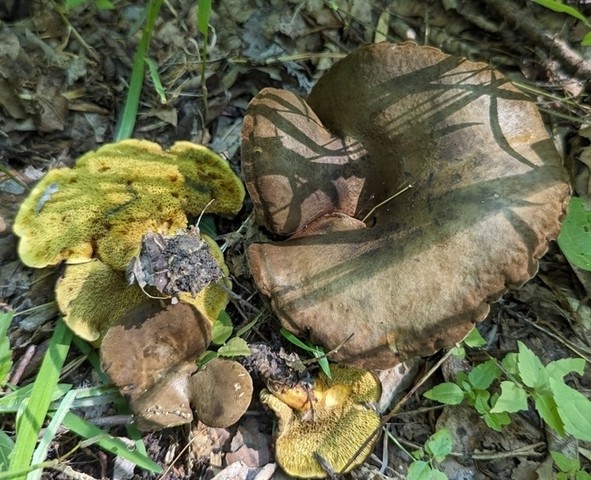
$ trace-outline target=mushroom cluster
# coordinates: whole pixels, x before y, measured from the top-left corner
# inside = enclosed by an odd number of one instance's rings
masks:
[[[258,223],[286,240],[250,245],[248,257],[255,283],[270,302],[283,327],[331,350],[343,344],[330,358],[359,367],[385,369],[412,356],[430,354],[461,339],[475,323],[486,317],[490,303],[499,299],[508,288],[520,286],[536,273],[539,260],[558,233],[570,191],[565,171],[535,105],[498,72],[483,64],[451,56],[431,47],[382,43],[362,47],[334,65],[316,84],[307,101],[288,91],[266,88],[248,106],[242,130],[242,166]]]
[[[229,301],[227,290],[231,287],[222,253],[214,240],[193,228],[186,231],[190,217],[198,217],[207,206],[209,213],[233,217],[240,209],[245,195],[243,186],[226,161],[205,147],[187,142],[178,142],[166,151],[154,143],[141,140],[128,140],[106,145],[81,157],[73,167],[50,170],[22,204],[15,221],[14,232],[20,237],[19,254],[25,265],[40,268],[65,262],[66,266],[56,285],[56,299],[67,325],[80,337],[101,346],[101,360],[108,375],[128,398],[138,426],[143,429],[157,429],[189,422],[192,418],[190,403],[206,417],[203,406],[229,401],[237,410],[232,414],[209,415],[215,425],[230,425],[247,409],[252,391],[251,379],[236,362],[217,362],[196,374],[196,360],[210,343],[212,326]],[[240,387],[239,398],[233,399],[223,385],[216,391],[207,392],[207,398],[194,386],[209,374],[216,382],[219,377]]]

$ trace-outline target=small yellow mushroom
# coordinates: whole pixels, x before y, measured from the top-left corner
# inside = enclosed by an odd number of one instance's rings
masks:
[[[377,437],[372,438],[380,424],[380,417],[372,406],[380,397],[380,384],[374,374],[369,371],[337,365],[331,365],[332,380],[320,374],[307,394],[302,385],[271,393],[268,389],[261,392],[261,401],[275,412],[279,422],[275,443],[275,454],[277,462],[290,475],[302,478],[326,478],[329,469],[336,474],[345,473],[360,465],[370,453]],[[361,447],[369,438],[370,440],[362,450]],[[303,401],[305,396],[310,401]]]

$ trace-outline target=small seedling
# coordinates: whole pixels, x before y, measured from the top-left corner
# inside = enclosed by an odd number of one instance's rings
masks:
[[[582,376],[586,361],[582,359],[567,358],[554,361],[545,366],[535,354],[521,342],[518,342],[519,353],[509,353],[502,361],[500,365],[493,359],[476,366],[467,374],[462,372],[457,375],[455,382],[445,382],[424,393],[425,397],[445,404],[456,405],[464,401],[473,406],[490,428],[498,431],[511,422],[510,414],[528,409],[528,401],[531,400],[540,416],[551,428],[561,435],[569,434],[580,440],[591,441],[591,401],[582,394],[564,382],[564,376],[574,371]],[[503,374],[508,379],[500,382],[501,393],[490,393],[489,389]]]

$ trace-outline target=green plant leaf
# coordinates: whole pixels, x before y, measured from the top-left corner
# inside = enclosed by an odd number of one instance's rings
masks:
[[[584,471],[577,471],[575,475],[575,480],[591,480],[591,474],[588,473]]]
[[[4,431],[0,430],[0,472],[7,471],[9,464],[9,457],[13,450],[14,446],[14,442],[12,438]]]
[[[464,399],[465,393],[456,383],[446,382],[440,384],[425,392],[424,396],[429,399],[450,405],[459,405]]]
[[[198,366],[201,367],[203,366],[213,359],[218,357],[219,356],[217,352],[215,351],[208,350],[201,354],[197,361]]]
[[[211,0],[199,0],[198,5],[198,29],[201,34],[205,36],[205,42],[207,42],[208,27],[211,15]]]
[[[15,313],[11,312],[6,312],[4,313],[0,313],[0,386],[4,386],[13,363],[12,360],[12,353],[8,335],[8,331]]]
[[[72,333],[60,318],[56,324],[55,329],[32,389],[31,395],[24,404],[23,413],[19,418],[17,414],[17,435],[10,466],[10,470],[19,470],[30,465],[32,455],[42,426],[48,411],[49,406],[71,343]]]
[[[226,357],[247,356],[251,354],[251,351],[246,341],[239,337],[233,337],[224,345],[218,349],[218,354],[221,356]]]
[[[519,353],[518,354],[518,362],[519,374],[521,379],[525,385],[536,390],[548,389],[548,374],[540,360],[526,345],[521,342],[518,342]]]
[[[474,403],[474,407],[479,414],[482,415],[490,413],[490,405],[489,401],[490,397],[490,393],[486,390],[474,390],[474,397],[473,401]]]
[[[551,392],[533,392],[532,397],[534,400],[534,404],[537,411],[544,421],[560,435],[564,436],[565,432],[564,428],[564,424],[558,412],[557,405]]]
[[[161,473],[162,471],[161,467],[141,452],[131,447],[119,439],[110,435],[96,426],[74,414],[68,411],[63,420],[63,425],[85,439],[90,439],[103,449],[117,456],[119,456],[132,462],[136,465],[150,472]]]
[[[422,461],[414,461],[409,467],[406,475],[407,480],[431,480],[432,476],[432,470],[430,466],[427,462]]]
[[[24,387],[20,387],[14,391],[1,398],[0,399],[0,413],[15,413],[18,411],[19,407],[31,394],[34,384],[29,384]],[[58,384],[51,393],[50,402],[55,402],[65,395],[73,386],[69,384]]]
[[[524,390],[512,381],[503,381],[501,384],[501,394],[489,412],[494,413],[499,413],[501,412],[514,413],[519,411],[528,409],[527,401],[528,395]]]
[[[510,353],[505,356],[501,362],[503,369],[510,374],[514,376],[519,376],[518,361],[518,353]]]
[[[486,341],[475,326],[464,339],[463,343],[469,347],[473,348],[477,348],[486,345]]]
[[[591,32],[587,32],[589,33],[585,34],[581,42],[581,45],[584,46],[591,46]],[[591,474],[589,477],[591,478]],[[578,480],[578,478],[576,479]]]
[[[550,385],[558,410],[561,420],[563,421],[565,430],[579,440],[591,441],[591,401],[581,393],[565,384],[562,380],[551,378]]]
[[[146,56],[145,59],[154,87],[154,88],[158,95],[160,99],[160,104],[167,104],[166,94],[165,90],[163,86],[158,72],[158,68],[155,62],[150,58]]]
[[[585,366],[585,360],[581,358],[565,358],[550,362],[546,367],[549,377],[557,379],[562,379],[566,375],[571,372],[575,372],[580,375],[583,375]]]
[[[584,270],[591,270],[591,211],[587,209],[584,200],[578,197],[572,197],[569,203],[567,216],[564,219],[560,233],[557,239],[558,245],[570,263]]]
[[[88,0],[65,0],[64,6],[65,8],[66,13],[67,12],[73,8],[74,8],[84,3]]]
[[[105,10],[114,9],[114,6],[112,2],[108,0],[95,0],[97,6],[99,10]]]
[[[212,332],[212,340],[211,342],[215,345],[221,345],[225,344],[232,334],[233,330],[233,325],[231,319],[226,311],[221,311],[213,325]]]
[[[573,473],[578,470],[580,470],[580,461],[577,459],[573,459],[565,455],[560,452],[554,451],[550,451],[550,454],[554,462],[554,463],[561,472],[569,473]]]
[[[452,452],[453,446],[453,441],[448,429],[442,428],[434,433],[427,441],[425,444],[425,449],[434,460],[441,463],[445,458],[448,455]]]
[[[580,12],[576,8],[566,5],[559,1],[555,0],[532,0],[533,2],[538,4],[544,7],[559,13],[564,13],[569,15],[577,19],[583,23],[587,26],[591,27],[586,17]]]
[[[495,360],[491,359],[474,367],[468,374],[468,380],[474,388],[484,390],[490,387],[491,384],[501,375],[501,371],[498,366]]]
[[[482,417],[488,427],[498,432],[501,432],[504,426],[509,425],[511,421],[509,414],[505,412],[499,413],[490,413],[486,414]]]

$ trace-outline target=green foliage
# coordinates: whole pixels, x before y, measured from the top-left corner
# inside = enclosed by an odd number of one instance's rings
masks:
[[[591,475],[588,473],[581,470],[581,465],[579,459],[572,459],[559,452],[550,451],[550,454],[559,472],[556,476],[556,480],[591,480]]]
[[[575,8],[571,6],[563,4],[560,0],[532,0],[533,2],[545,7],[546,8],[559,13],[564,13],[573,17],[582,22],[586,27],[591,28],[591,24],[584,15]],[[591,32],[588,32],[584,37],[580,44],[583,46],[591,46]]]
[[[9,372],[12,366],[12,352],[10,346],[8,334],[8,330],[14,316],[13,312],[8,312],[4,313],[0,313],[0,386],[5,386]]]
[[[284,328],[281,328],[280,331],[281,335],[285,338],[291,343],[300,348],[312,354],[317,360],[320,367],[324,373],[328,378],[332,378],[329,363],[325,353],[322,347],[314,345],[309,342],[305,342],[296,337],[296,336]]]
[[[232,321],[227,312],[222,311],[214,324],[212,331],[212,344],[219,347],[216,351],[208,350],[201,355],[197,363],[202,366],[214,358],[219,357],[226,357],[249,356],[251,352],[247,342],[241,337],[253,328],[259,320],[258,316],[235,333]]]
[[[407,474],[407,480],[446,480],[447,476],[436,467],[434,463],[440,463],[452,452],[453,442],[450,434],[448,430],[444,428],[434,433],[425,443],[424,447],[412,453],[412,455],[415,459],[410,465]]]
[[[89,0],[65,0],[64,6],[66,11],[67,12],[81,5],[89,3]],[[94,0],[94,3],[99,10],[115,9],[113,3],[109,0]]]
[[[493,358],[473,368],[468,374],[461,372],[456,376],[456,381],[443,383],[424,393],[425,397],[445,404],[456,405],[464,401],[475,409],[490,428],[499,431],[511,421],[509,415],[527,409],[529,398],[533,401],[534,406],[543,420],[560,435],[567,433],[580,440],[591,441],[591,401],[582,394],[565,383],[563,377],[572,372],[582,375],[585,364],[583,359],[566,358],[551,362],[545,366],[535,354],[521,342],[518,342],[518,354],[507,354],[501,363],[501,368]],[[503,372],[508,379],[500,382],[500,393],[491,394],[489,390],[493,383],[500,378]]]
[[[585,201],[578,197],[573,197],[570,201],[567,215],[563,223],[561,231],[558,237],[557,241],[562,251],[571,264],[585,270],[591,270],[591,211],[586,208]]]

